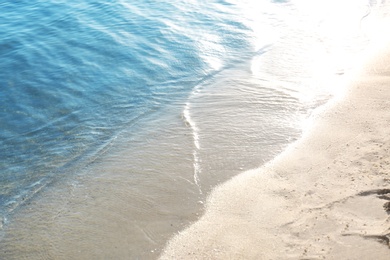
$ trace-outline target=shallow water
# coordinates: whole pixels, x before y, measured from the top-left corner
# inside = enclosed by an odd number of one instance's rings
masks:
[[[373,25],[363,28],[373,9],[381,6],[375,1],[317,1],[315,5],[309,1],[210,1],[149,2],[109,1],[103,4],[85,0],[80,2],[64,1],[7,2],[0,5],[0,10],[4,15],[0,30],[5,37],[1,40],[0,115],[1,130],[0,203],[3,219],[0,245],[2,257],[9,259],[32,258],[146,258],[157,256],[167,239],[201,214],[204,200],[212,188],[242,171],[256,167],[271,159],[301,134],[304,120],[313,110],[343,89],[344,75],[354,66],[354,59],[370,42],[369,30]]]

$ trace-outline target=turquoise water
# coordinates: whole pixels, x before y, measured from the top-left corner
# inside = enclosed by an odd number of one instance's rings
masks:
[[[13,244],[15,227],[7,231],[6,227],[21,220],[28,210],[30,224],[42,218],[40,208],[53,212],[57,204],[71,205],[64,190],[69,184],[82,203],[88,196],[94,198],[106,190],[108,211],[79,209],[78,214],[101,216],[133,204],[122,216],[112,216],[111,222],[121,219],[143,219],[147,216],[154,216],[137,228],[147,233],[147,224],[166,221],[164,216],[177,226],[160,232],[153,230],[146,239],[142,234],[131,243],[133,249],[118,257],[143,256],[142,250],[156,253],[167,238],[195,218],[186,216],[200,211],[208,192],[215,186],[244,170],[257,167],[277,154],[300,135],[304,121],[314,109],[336,95],[342,86],[343,76],[353,65],[353,58],[368,45],[370,39],[362,25],[370,16],[372,8],[381,6],[377,1],[345,1],[337,2],[319,1],[315,5],[308,1],[139,1],[112,0],[100,3],[92,0],[70,1],[58,0],[38,1],[3,1],[0,5],[0,209],[5,237],[3,246]],[[7,257],[32,253],[25,248],[14,249]],[[73,241],[88,241],[90,235],[87,231]],[[117,191],[122,199],[107,199]],[[95,221],[91,228],[103,223]],[[68,223],[75,231],[78,226]],[[106,179],[105,185],[96,183]]]
[[[75,164],[82,164],[87,157],[104,149],[123,128],[130,128],[141,117],[145,117],[168,104],[185,99],[196,85],[200,82],[218,72],[202,59],[204,51],[198,47],[201,30],[221,36],[218,48],[224,48],[230,55],[223,55],[210,49],[221,61],[224,67],[246,60],[242,52],[248,57],[253,50],[245,36],[245,26],[220,15],[213,17],[217,11],[210,10],[206,13],[200,13],[196,9],[183,12],[181,8],[192,8],[181,3],[143,1],[136,4],[126,1],[108,1],[102,4],[91,1],[8,1],[0,5],[2,16],[0,31],[2,36],[1,47],[0,138],[1,142],[0,181],[2,188],[0,205],[8,205],[30,186],[54,175],[66,174]]]

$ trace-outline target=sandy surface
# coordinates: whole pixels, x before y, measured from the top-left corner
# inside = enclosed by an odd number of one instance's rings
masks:
[[[277,158],[260,169],[245,172],[215,189],[207,202],[205,215],[197,222],[176,236],[169,243],[161,259],[390,259],[389,240],[390,236],[390,50],[381,53],[380,58],[370,64],[351,85],[343,99],[336,100],[325,109],[315,115],[309,130],[300,141],[296,142]]]

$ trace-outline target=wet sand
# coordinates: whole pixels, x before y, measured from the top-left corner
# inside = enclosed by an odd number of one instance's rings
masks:
[[[204,216],[198,221],[174,237],[168,244],[161,259],[390,259],[390,137],[389,133],[390,117],[390,48],[383,51],[362,70],[350,85],[344,96],[328,104],[325,108],[313,115],[311,123],[303,138],[291,145],[286,151],[269,163],[259,169],[248,171],[217,187],[208,199]]]

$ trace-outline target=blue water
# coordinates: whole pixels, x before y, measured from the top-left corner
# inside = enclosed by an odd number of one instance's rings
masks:
[[[356,8],[351,1],[341,1],[350,18],[326,1],[320,1],[318,6],[308,1],[276,1],[269,0],[247,1],[224,0],[202,1],[127,1],[60,0],[10,1],[0,2],[0,214],[3,218],[0,228],[15,211],[56,180],[60,188],[62,179],[84,170],[88,172],[82,186],[92,194],[78,190],[81,199],[68,207],[86,204],[83,196],[98,197],[107,188],[108,196],[117,192],[126,199],[107,198],[107,210],[85,208],[85,216],[111,216],[110,223],[115,223],[115,217],[126,220],[139,215],[139,222],[154,214],[154,210],[165,203],[172,208],[163,208],[150,222],[157,221],[159,226],[168,226],[165,236],[154,235],[164,241],[172,225],[170,215],[181,214],[179,199],[202,200],[215,185],[244,170],[257,167],[277,154],[289,143],[299,137],[303,127],[302,122],[314,109],[338,92],[342,76],[352,65],[345,62],[366,46],[369,41],[361,25],[375,1],[360,1]],[[132,233],[135,240],[133,256],[148,249],[158,243],[144,238],[149,222],[143,226],[137,223],[129,232],[144,230],[139,237]],[[116,168],[108,175],[98,175],[112,178],[104,188],[96,184],[87,185],[99,167],[106,169]],[[105,220],[92,222],[90,230],[101,230],[101,237],[96,236],[102,244],[107,231],[100,223],[106,224]],[[75,234],[88,225],[75,226],[70,217],[68,230],[75,229]],[[131,185],[120,188],[117,183],[110,192],[110,184],[117,181]],[[135,214],[112,217],[111,211]],[[25,223],[46,219],[38,214]],[[47,207],[50,214],[55,206],[65,202],[58,198],[59,202]],[[74,242],[91,241],[80,235]],[[63,240],[50,237],[47,241],[57,241],[60,245]],[[176,185],[177,194],[171,195],[172,185]],[[13,246],[14,240],[12,233],[7,243]],[[97,168],[88,167],[92,162],[101,164]],[[28,247],[15,249],[16,256]],[[115,168],[118,161],[127,166]],[[164,200],[164,192],[169,193],[169,200]],[[142,137],[133,142],[131,138],[138,135]],[[122,249],[127,253],[129,245],[125,244]],[[199,204],[188,204],[191,210]],[[346,20],[351,22],[347,25],[339,26]],[[133,198],[132,187],[138,198]]]
[[[126,1],[106,1],[102,3],[86,1],[6,1],[0,4],[1,21],[0,26],[1,41],[0,46],[1,67],[0,76],[0,139],[1,145],[0,160],[1,208],[18,199],[21,193],[35,183],[54,175],[62,174],[91,154],[103,148],[123,128],[129,128],[137,119],[155,111],[176,100],[184,99],[198,82],[216,71],[200,57],[202,53],[198,46],[198,38],[203,30],[222,38],[220,43],[229,55],[217,55],[226,67],[238,59],[242,60],[253,51],[245,35],[246,28],[243,24],[220,15],[214,16],[215,12],[201,13],[196,9],[181,11],[183,3],[144,1],[137,3]],[[213,3],[222,7],[228,5],[228,2]]]

